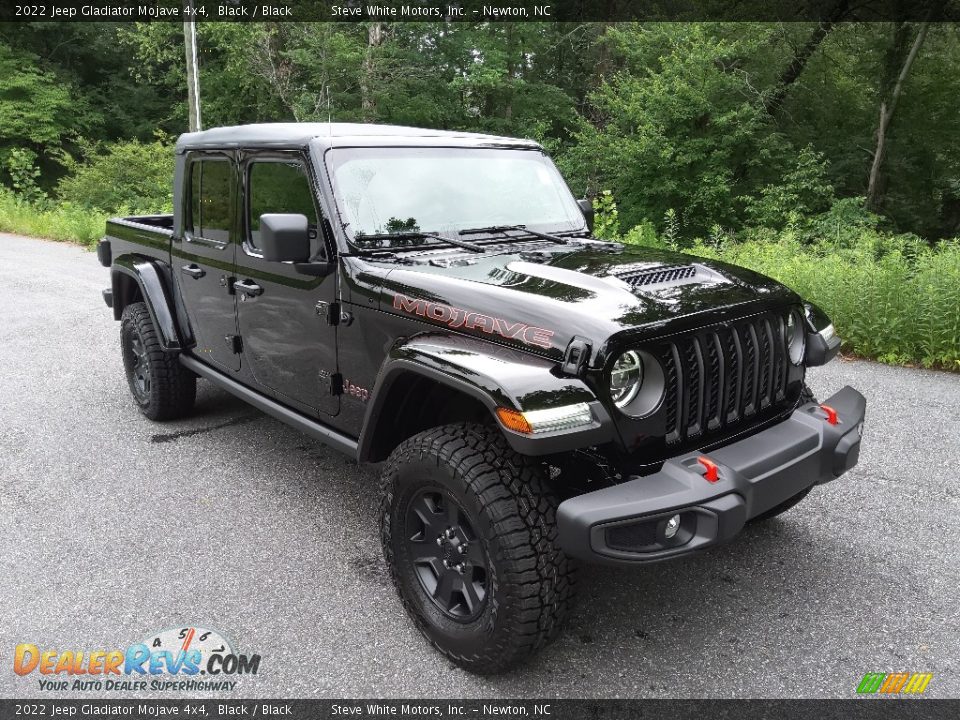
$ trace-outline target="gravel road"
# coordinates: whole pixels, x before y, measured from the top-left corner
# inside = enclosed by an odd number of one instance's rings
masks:
[[[810,372],[810,384],[821,398],[850,383],[868,397],[867,431],[860,466],[837,482],[816,489],[806,501],[780,519],[746,529],[733,543],[693,558],[631,571],[589,568],[582,575],[579,605],[567,634],[531,663],[505,678],[480,679],[451,666],[426,645],[403,614],[382,564],[375,517],[375,474],[202,382],[195,416],[180,422],[156,425],[140,416],[128,396],[119,355],[119,328],[99,296],[109,277],[93,254],[73,246],[0,234],[0,696],[37,697],[37,673],[20,678],[11,671],[15,645],[26,642],[61,650],[125,648],[165,628],[196,626],[220,630],[241,652],[262,654],[260,672],[239,678],[233,697],[850,697],[865,671],[924,671],[934,673],[928,696],[960,697],[960,375],[841,361]],[[102,692],[84,696],[144,697]]]

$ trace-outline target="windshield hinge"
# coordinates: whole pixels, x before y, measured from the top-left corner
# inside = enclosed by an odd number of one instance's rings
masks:
[[[591,348],[591,344],[586,338],[578,337],[574,337],[565,349],[563,361],[561,367],[561,371],[564,375],[573,376],[580,376],[582,372],[586,367],[589,359]]]
[[[317,315],[323,317],[328,325],[338,325],[340,321],[340,304],[335,302],[333,303],[325,301],[318,301],[315,306]]]
[[[227,335],[223,338],[226,344],[233,354],[239,354],[243,352],[243,345],[241,336],[237,335]]]

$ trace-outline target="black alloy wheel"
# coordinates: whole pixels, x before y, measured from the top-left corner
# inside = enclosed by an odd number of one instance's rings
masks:
[[[129,345],[131,382],[131,388],[138,402],[145,403],[149,401],[151,386],[151,377],[150,366],[145,345],[138,331],[131,334]]]
[[[483,612],[488,594],[489,576],[486,557],[479,538],[468,516],[450,495],[437,488],[428,488],[417,493],[411,500],[407,509],[405,534],[411,558],[421,586],[428,597],[447,617],[462,622],[472,621]]]

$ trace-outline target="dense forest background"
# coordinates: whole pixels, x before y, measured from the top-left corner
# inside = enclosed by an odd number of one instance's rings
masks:
[[[687,248],[749,264],[789,282],[838,314],[856,352],[884,359],[960,368],[960,209],[960,26],[944,23],[384,23],[202,23],[198,27],[203,126],[270,121],[363,121],[479,131],[536,138],[552,153],[576,194],[596,198],[599,234],[624,241]],[[179,23],[41,23],[0,26],[0,186],[0,228],[89,241],[101,234],[104,213],[162,210],[170,205],[171,143],[187,126],[183,29]],[[858,320],[863,302],[876,306]]]

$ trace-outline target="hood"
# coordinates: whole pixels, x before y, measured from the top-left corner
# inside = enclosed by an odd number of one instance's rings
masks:
[[[742,268],[689,255],[636,246],[584,241],[561,245],[517,243],[498,254],[440,250],[421,251],[398,262],[376,263],[387,269],[380,290],[380,307],[384,311],[419,317],[426,322],[559,359],[574,336],[588,340],[596,352],[615,338],[652,337],[729,318],[732,307],[742,316],[766,308],[800,302],[797,295],[776,281]]]

